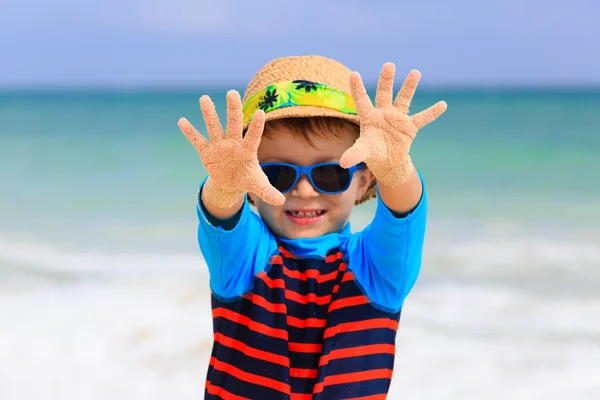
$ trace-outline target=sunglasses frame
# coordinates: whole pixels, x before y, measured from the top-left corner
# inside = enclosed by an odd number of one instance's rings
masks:
[[[340,166],[339,162],[328,162],[315,164],[307,166],[301,166],[280,162],[270,162],[259,164],[261,168],[272,166],[283,166],[292,168],[297,173],[293,183],[289,189],[280,192],[283,194],[287,193],[293,189],[297,184],[302,175],[306,175],[314,190],[323,194],[337,194],[345,192],[351,185],[354,173],[359,170],[363,169],[367,166],[362,162],[347,169],[349,172],[349,177],[348,186],[343,190],[332,192],[325,191],[317,187],[312,177],[312,173],[313,169],[323,166],[335,166],[346,169]]]

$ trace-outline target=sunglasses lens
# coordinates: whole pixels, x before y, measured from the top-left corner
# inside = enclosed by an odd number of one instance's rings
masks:
[[[268,166],[263,166],[262,169],[272,186],[273,186],[282,193],[287,191],[291,189],[293,185],[296,178],[296,171],[292,168],[288,166],[280,165],[272,165]]]
[[[333,193],[344,191],[349,187],[350,181],[350,171],[338,165],[325,165],[314,168],[312,172],[312,179],[316,187],[324,192]]]

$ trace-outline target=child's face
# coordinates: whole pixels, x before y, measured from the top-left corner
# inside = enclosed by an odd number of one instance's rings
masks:
[[[337,231],[344,227],[355,204],[365,193],[373,177],[368,168],[354,172],[350,187],[344,192],[337,194],[324,194],[315,190],[306,176],[302,175],[294,188],[285,194],[286,200],[283,206],[277,207],[264,202],[256,195],[250,194],[262,219],[275,234],[288,239],[317,237]],[[258,151],[259,163],[272,162],[283,162],[300,166],[306,166],[326,162],[338,162],[345,151],[352,146],[355,140],[350,133],[339,138],[312,137],[310,143],[302,136],[281,127],[262,138]],[[319,213],[318,217],[308,217],[315,212]],[[297,213],[304,211],[304,217]]]

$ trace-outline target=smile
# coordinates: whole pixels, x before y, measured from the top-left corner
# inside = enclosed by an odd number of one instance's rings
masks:
[[[326,212],[326,210],[286,210],[286,216],[294,223],[300,225],[306,225],[313,224],[319,221],[323,216]]]

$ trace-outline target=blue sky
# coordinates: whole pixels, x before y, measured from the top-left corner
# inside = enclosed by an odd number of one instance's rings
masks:
[[[334,58],[362,73],[366,81],[375,81],[384,62],[391,61],[397,65],[399,77],[415,67],[423,73],[423,85],[600,85],[600,6],[597,0],[558,1],[554,0],[440,0],[404,2],[398,1],[281,1],[259,2],[224,0],[110,0],[93,2],[81,0],[1,0],[0,5],[0,87],[73,86],[191,86],[211,84],[243,84],[270,59],[286,55],[319,54]]]

